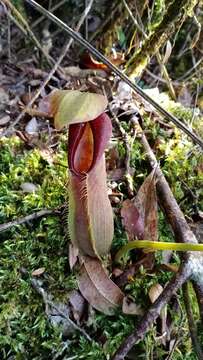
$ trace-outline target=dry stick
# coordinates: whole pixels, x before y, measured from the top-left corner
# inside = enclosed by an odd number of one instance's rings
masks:
[[[27,109],[31,108],[34,103],[40,95],[44,88],[49,82],[61,63],[71,46],[74,40],[72,37],[67,43],[64,48],[60,56],[52,69],[45,80],[44,81],[41,86],[33,97],[27,105],[27,106],[19,115],[16,119],[0,136],[4,136],[9,133],[8,132],[12,130],[16,124],[20,121],[27,111]],[[89,12],[90,11],[94,0],[90,0],[88,7],[86,8],[81,17],[76,27],[76,31],[78,32],[84,21]]]
[[[166,67],[165,64],[162,63],[162,59],[159,50],[158,50],[155,55],[160,66],[162,71],[163,71],[163,75],[164,77],[169,90],[169,92],[173,100],[176,100],[176,96],[174,88]],[[148,38],[148,37],[145,32],[139,24],[133,14],[125,0],[122,0],[123,3],[125,7],[129,14],[129,15],[133,22],[135,26],[138,30],[143,36],[145,40]]]
[[[189,329],[192,342],[194,348],[199,360],[203,360],[203,353],[198,340],[197,331],[194,320],[191,305],[191,300],[189,294],[189,285],[190,284],[187,283],[183,284],[183,295],[185,306],[186,311],[188,320]]]
[[[28,3],[51,20],[66,32],[68,33],[70,37],[77,41],[81,46],[83,46],[93,55],[102,62],[121,79],[126,83],[138,94],[149,103],[163,116],[169,121],[171,121],[179,128],[184,132],[196,143],[203,149],[203,140],[190,130],[187,125],[173,115],[167,111],[148,95],[136,84],[131,81],[128,76],[123,73],[114,65],[102,54],[79,34],[72,29],[70,27],[55,16],[45,9],[34,0],[24,0]]]
[[[203,262],[202,257],[199,258],[195,255],[191,253],[186,253],[184,261],[179,271],[169,283],[155,303],[150,308],[141,321],[138,327],[123,343],[119,348],[112,360],[123,360],[127,354],[136,342],[137,342],[143,338],[150,325],[157,319],[163,306],[167,304],[174,292],[175,292],[191,277],[196,281],[203,272]],[[146,152],[152,168],[156,168],[157,178],[157,191],[160,202],[171,226],[178,242],[190,242],[197,243],[197,240],[186,221],[177,203],[165,178],[159,166],[155,156],[140,126],[136,117],[132,116],[131,120],[139,131],[141,135],[141,142]]]
[[[52,67],[55,62],[53,58],[52,58],[46,53],[36,37],[30,28],[26,20],[10,1],[11,0],[1,0],[1,2],[7,6],[19,20],[24,27],[26,32],[26,34],[28,34],[35,44],[40,51],[41,51],[45,58],[48,64]],[[20,26],[20,29],[22,32],[21,28]],[[18,25],[17,23],[16,25]]]
[[[0,232],[1,232],[5,231],[14,226],[16,226],[25,223],[29,221],[34,220],[47,215],[59,215],[60,213],[60,211],[55,209],[55,210],[44,209],[39,211],[21,218],[19,218],[13,221],[6,223],[0,225]]]

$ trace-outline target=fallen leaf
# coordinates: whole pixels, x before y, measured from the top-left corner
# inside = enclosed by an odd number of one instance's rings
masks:
[[[154,169],[147,177],[144,182],[141,186],[133,202],[140,215],[142,220],[144,223],[144,232],[143,239],[148,239],[154,241],[158,241],[158,231],[157,208],[156,184],[155,170]]]
[[[156,182],[153,170],[141,186],[135,198],[131,200],[128,199],[124,201],[122,206],[121,213],[123,226],[125,227],[127,233],[130,241],[136,237],[139,239],[148,239],[152,240],[157,241],[158,237],[157,208],[157,204],[156,189],[155,184]]]
[[[143,237],[144,231],[144,222],[140,215],[138,210],[134,204],[131,200],[128,199],[123,202],[121,210],[122,223],[128,235],[130,241],[131,240],[132,240],[136,237],[140,239],[144,238]]]
[[[4,115],[4,116],[0,118],[0,126],[2,126],[6,124],[10,121],[10,116],[8,115]]]
[[[70,296],[69,301],[72,310],[73,316],[76,322],[79,322],[81,318],[84,313],[85,309],[85,300],[83,296],[81,295],[79,291],[75,290],[74,289]]]
[[[108,276],[103,267],[101,262],[97,259],[95,259],[88,257],[84,257],[84,262],[81,268],[81,272],[79,278],[79,288],[82,294],[87,301],[96,309],[108,315],[113,315],[117,307],[122,305],[122,302],[124,295],[120,289]]]
[[[38,123],[35,117],[33,117],[27,124],[25,128],[25,130],[27,133],[31,135],[34,134],[38,133]]]
[[[163,291],[163,287],[158,283],[153,285],[152,286],[149,290],[149,293],[148,294],[150,299],[152,303],[154,303]]]
[[[38,276],[42,275],[45,271],[45,268],[43,267],[41,268],[39,268],[35,270],[32,272],[32,276]]]
[[[161,322],[161,338],[160,338],[163,345],[166,345],[166,339],[168,335],[166,320],[167,320],[167,308],[165,305],[161,310],[160,314]],[[157,283],[153,285],[152,286],[149,290],[149,293],[148,293],[151,303],[153,304],[163,292],[163,287],[158,283]]]
[[[35,184],[27,182],[23,183],[20,185],[20,186],[23,191],[23,192],[27,193],[31,193],[36,191],[38,190],[38,186],[35,185]]]
[[[136,304],[133,300],[126,296],[123,299],[122,310],[124,314],[134,315],[138,315],[142,316],[144,312],[140,305]]]

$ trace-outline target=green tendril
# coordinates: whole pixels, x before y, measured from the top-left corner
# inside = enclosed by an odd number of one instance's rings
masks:
[[[128,251],[134,249],[139,248],[143,248],[147,250],[145,251],[167,250],[172,250],[185,252],[186,251],[203,251],[203,244],[187,243],[182,243],[164,242],[160,242],[144,240],[136,240],[128,243],[121,248],[117,253],[115,257],[115,261],[118,262],[124,257]]]

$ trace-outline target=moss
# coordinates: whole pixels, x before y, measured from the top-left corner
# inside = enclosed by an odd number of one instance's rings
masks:
[[[160,23],[144,42],[140,49],[135,53],[131,56],[130,60],[126,63],[127,74],[131,76],[131,77],[135,77],[141,74],[141,72],[146,66],[151,57],[164,45],[167,40],[173,33],[178,31],[187,17],[187,16],[191,16],[193,9],[198,1],[196,0],[176,0],[170,3]]]
[[[29,279],[23,279],[20,268],[26,268],[29,273],[40,267],[44,267],[48,280],[49,291],[53,291],[56,298],[74,286],[74,275],[66,276],[67,260],[67,245],[61,227],[60,220],[56,217],[49,217],[39,219],[34,222],[11,228],[2,234],[1,239],[2,241],[0,251],[1,264],[0,277],[0,333],[1,358],[6,359],[10,355],[15,355],[17,360],[29,357],[33,359],[47,359],[47,349],[59,350],[61,346],[61,340],[59,330],[53,329],[47,320],[42,300],[32,289]],[[66,173],[65,168],[53,166],[44,160],[38,149],[25,152],[23,144],[16,136],[9,139],[1,139],[0,148],[1,185],[0,189],[1,223],[6,222],[40,209],[41,208],[54,208],[65,201],[65,191]],[[20,187],[21,183],[30,181],[39,186],[37,193],[24,194]],[[56,159],[66,157],[65,153],[60,148],[60,155],[55,155]]]

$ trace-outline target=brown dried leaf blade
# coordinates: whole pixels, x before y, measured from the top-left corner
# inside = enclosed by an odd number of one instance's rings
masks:
[[[136,237],[139,239],[145,239],[157,241],[158,237],[157,211],[156,183],[156,179],[154,175],[154,169],[145,180],[141,186],[135,198],[131,200],[128,199],[124,201],[121,211],[122,221],[130,240],[132,240]]]
[[[96,309],[108,315],[113,315],[117,307],[122,305],[122,302],[124,295],[117,285],[109,278],[104,269],[101,262],[97,259],[93,259],[89,257],[84,257],[84,262],[81,268],[81,272],[79,278],[79,288],[82,294],[87,301]]]
[[[155,170],[153,170],[147,177],[144,182],[141,186],[136,197],[135,198],[133,202],[139,213],[144,223],[144,234],[143,239],[147,239],[155,241],[157,241],[158,237],[158,233],[157,210],[157,204],[156,187],[156,183]]]

